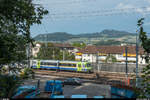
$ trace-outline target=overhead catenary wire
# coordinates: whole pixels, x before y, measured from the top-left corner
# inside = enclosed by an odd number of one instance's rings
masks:
[[[67,2],[66,1],[64,2],[64,1],[56,1],[51,3],[45,3],[41,5],[62,5],[62,4],[81,4],[81,3],[89,3],[90,2],[90,3],[96,3],[96,1],[99,1],[99,0],[72,0],[72,1],[71,0],[68,0]],[[41,2],[42,0],[35,0],[37,3],[39,1]],[[69,2],[68,2],[69,1]]]
[[[57,19],[61,19],[74,18],[85,18],[100,16],[109,16],[118,15],[122,15],[137,14],[144,14],[148,15],[150,12],[149,8],[148,10],[149,7],[141,7],[139,8],[132,8],[116,9],[111,9],[103,10],[103,9],[92,11],[85,11],[75,12],[71,12],[55,13],[51,13],[45,16],[47,17],[44,17],[48,19],[50,18],[52,19],[53,17],[53,21]],[[137,10],[142,9],[143,12],[142,13]]]
[[[74,12],[70,12],[56,13],[51,13],[51,15],[63,15],[70,14],[68,15],[75,14],[83,14],[96,13],[104,13],[109,12],[122,11],[120,12],[125,11],[131,12],[129,11],[134,11],[138,12],[139,9],[147,11],[148,8],[149,9],[149,7],[139,7],[137,8],[124,8],[120,9],[122,8],[118,9],[114,8],[115,9],[104,9],[89,11],[84,11]],[[148,10],[149,12],[150,10]]]
[[[141,14],[142,16],[145,15],[146,16],[150,14],[149,10],[148,12],[138,13],[140,12],[126,12],[112,13],[99,13],[93,14],[81,15],[77,14],[79,15],[60,15],[62,16],[56,15],[58,16],[54,15],[53,14],[53,20],[57,20],[58,19],[59,20],[71,18],[88,18],[95,17],[108,16],[114,16],[118,15],[116,16],[122,15],[126,15],[124,16],[130,15]],[[45,19],[49,19],[50,17],[50,16],[46,16]],[[52,17],[52,16],[51,16],[51,17]]]
[[[128,12],[132,10],[137,11],[140,9],[144,10],[145,8],[145,10],[149,8],[150,7],[141,7],[137,8],[126,8],[122,9],[124,8],[120,9],[105,9],[107,10],[103,9],[91,11],[83,11],[75,12],[71,12],[57,13],[51,13],[51,15],[60,15],[73,14],[83,14],[96,13],[104,13],[109,12],[122,11],[128,11]]]
[[[43,4],[40,2],[45,0],[36,0],[34,1],[39,2],[43,5],[61,5],[65,4],[69,5],[72,4],[70,5],[75,4],[81,4],[85,3],[83,4],[87,3],[94,4],[95,2],[95,4],[99,1],[101,0],[63,0],[65,1],[59,0],[58,2],[58,0],[54,2],[52,0],[52,3],[45,3]],[[134,0],[137,1],[140,3],[140,1],[141,1],[144,2],[142,1],[146,2],[149,0],[147,0]],[[102,0],[105,1],[107,0]],[[110,0],[108,0],[108,1],[109,1]]]

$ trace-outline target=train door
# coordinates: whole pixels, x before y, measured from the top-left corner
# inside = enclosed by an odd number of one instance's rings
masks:
[[[77,71],[82,71],[82,63],[80,62],[78,63],[77,64]]]
[[[82,62],[82,71],[86,71],[86,63],[84,62]]]
[[[37,61],[35,60],[31,60],[31,68],[36,68],[37,66]]]

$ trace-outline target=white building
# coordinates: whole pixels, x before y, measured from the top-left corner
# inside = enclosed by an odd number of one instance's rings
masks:
[[[100,62],[105,62],[107,57],[110,55],[114,57],[115,58],[117,62],[124,63],[126,62],[126,57],[125,50],[126,46],[98,46],[100,47],[92,46],[88,46],[78,52],[76,54],[76,60],[84,61],[95,62],[99,61]],[[128,50],[127,48],[127,57],[128,63],[136,63],[136,47],[134,46],[127,46]],[[145,59],[142,58],[142,57],[144,53],[143,49],[141,48],[139,48],[138,63],[141,64],[145,64]]]
[[[32,48],[32,55],[35,57],[37,57],[37,55],[40,50],[41,45],[37,43],[35,46],[35,47]]]

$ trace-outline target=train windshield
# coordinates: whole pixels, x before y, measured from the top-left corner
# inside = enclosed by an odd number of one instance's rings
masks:
[[[91,64],[89,63],[87,63],[87,67],[91,67]]]

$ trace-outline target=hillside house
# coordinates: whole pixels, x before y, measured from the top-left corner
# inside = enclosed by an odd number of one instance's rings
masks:
[[[80,48],[76,47],[73,46],[67,43],[62,43],[64,44],[58,43],[53,43],[53,46],[57,48],[58,48],[63,51],[64,50],[68,51],[70,53],[74,54],[80,50]]]

